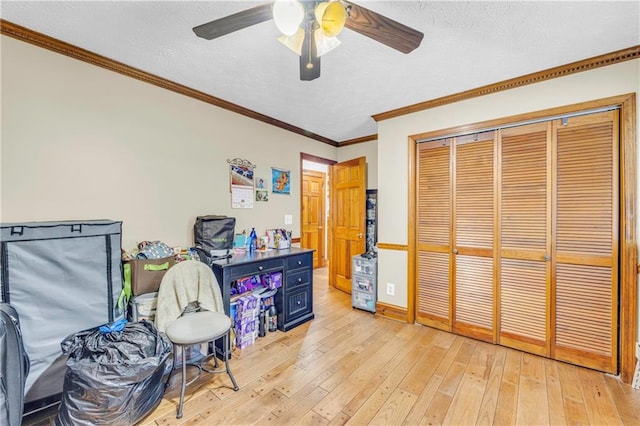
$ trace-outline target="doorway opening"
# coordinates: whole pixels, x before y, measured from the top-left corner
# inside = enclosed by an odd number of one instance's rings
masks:
[[[301,198],[300,215],[301,221],[300,226],[301,232],[300,247],[314,250],[313,263],[314,268],[326,267],[328,261],[329,245],[328,237],[329,223],[329,168],[335,161],[307,154],[301,153],[300,165],[301,173]]]

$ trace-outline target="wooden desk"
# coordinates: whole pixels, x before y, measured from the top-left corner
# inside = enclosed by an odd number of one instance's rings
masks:
[[[213,261],[212,268],[220,286],[223,298],[225,313],[230,314],[230,291],[232,283],[240,278],[267,273],[280,271],[283,275],[282,286],[276,294],[275,301],[278,314],[278,330],[287,331],[314,318],[313,307],[313,250],[295,248],[248,253],[235,255],[230,258]]]

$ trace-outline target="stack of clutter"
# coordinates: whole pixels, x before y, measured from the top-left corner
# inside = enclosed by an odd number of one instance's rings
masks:
[[[260,305],[260,298],[250,294],[238,297],[235,315],[235,323],[236,347],[240,349],[251,345],[255,342],[258,332]]]
[[[158,290],[163,277],[167,270],[176,263],[176,259],[173,248],[160,241],[144,241],[139,243],[136,249],[127,252],[123,252],[124,286],[120,299],[124,301],[128,299],[129,303],[127,316],[128,320],[135,322],[145,320],[154,322],[157,303]]]
[[[281,271],[240,278],[232,284],[230,291],[231,295],[230,316],[233,322],[232,332],[235,336],[232,342],[232,348],[242,349],[253,344],[258,337],[263,337],[269,332],[277,331],[278,317],[275,296],[278,290],[282,285],[283,275]]]

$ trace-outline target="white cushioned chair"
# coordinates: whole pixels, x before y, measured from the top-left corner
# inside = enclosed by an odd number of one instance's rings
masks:
[[[230,343],[231,319],[224,312],[222,296],[218,283],[210,267],[201,262],[191,260],[178,263],[167,271],[163,278],[159,289],[155,323],[157,329],[165,333],[174,346],[174,371],[178,357],[177,349],[179,348],[182,360],[182,378],[180,400],[176,417],[181,419],[186,387],[196,379],[202,370],[212,373],[227,373],[236,392],[239,388],[229,366],[229,359],[231,355]],[[212,352],[194,365],[199,368],[198,375],[187,383],[186,347],[209,342],[213,342]],[[221,369],[217,361],[215,341],[223,338],[222,351],[225,367]],[[203,366],[213,356],[215,369],[208,369]]]

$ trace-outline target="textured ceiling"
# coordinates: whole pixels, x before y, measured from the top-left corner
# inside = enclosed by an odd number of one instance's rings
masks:
[[[310,82],[299,80],[298,57],[277,41],[278,31],[271,20],[210,41],[195,37],[191,27],[264,3],[251,1],[76,1],[4,1],[0,3],[0,17],[9,21],[142,70],[233,103],[338,142],[375,134],[377,127],[372,115],[640,44],[640,1],[475,2],[391,1],[354,0],[354,2],[423,32],[424,38],[420,47],[407,56],[347,29],[340,34],[341,45],[321,58],[321,77]]]

